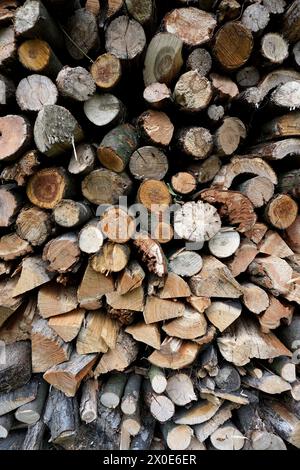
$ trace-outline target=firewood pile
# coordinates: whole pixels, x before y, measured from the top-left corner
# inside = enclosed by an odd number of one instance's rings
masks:
[[[297,212],[300,193],[300,0],[163,0],[0,0],[0,449],[64,449],[280,450],[300,448],[300,217]]]

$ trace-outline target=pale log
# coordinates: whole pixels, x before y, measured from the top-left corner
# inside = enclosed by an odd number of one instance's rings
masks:
[[[241,450],[243,447],[246,439],[236,426],[229,421],[227,423],[221,426],[215,431],[211,434],[210,439],[211,442],[214,447],[219,450]]]
[[[0,438],[3,439],[7,438],[8,435],[14,423],[14,414],[12,413],[7,413],[7,414],[0,416]]]
[[[56,78],[56,83],[59,93],[63,96],[70,99],[81,102],[88,100],[96,91],[96,85],[91,75],[85,68],[81,67],[73,67],[65,66],[58,74]],[[50,104],[55,104],[53,103],[47,103]]]
[[[148,377],[153,391],[158,394],[162,394],[166,389],[167,384],[167,380],[163,369],[154,365],[153,365],[149,368],[148,373]]]
[[[195,435],[200,442],[203,442],[214,432],[223,424],[232,417],[232,410],[236,408],[237,406],[231,403],[227,402],[220,407],[214,415],[207,421],[197,425],[194,427],[194,431]]]
[[[213,92],[211,82],[206,77],[202,77],[197,70],[192,70],[181,75],[175,86],[173,94],[173,98],[179,109],[189,113],[198,112],[206,108],[212,99]]]
[[[20,211],[16,220],[16,229],[17,233],[22,239],[26,240],[33,246],[38,246],[43,245],[45,241],[49,238],[54,231],[53,220],[49,213],[35,206],[25,207]]]
[[[185,339],[194,339],[198,337],[202,336],[206,333],[207,329],[207,323],[204,315],[200,313],[196,310],[189,306],[185,306],[184,313],[181,317],[164,324],[162,328],[169,336]]]
[[[41,379],[38,386],[37,394],[36,398],[32,401],[19,407],[15,412],[15,416],[17,420],[23,423],[30,425],[37,423],[41,419],[44,406],[45,402],[48,392],[48,387],[46,383]]]
[[[48,263],[47,270],[51,272],[65,273],[75,269],[79,261],[80,257],[80,251],[78,243],[78,239],[77,234],[73,233],[66,233],[62,235],[49,241],[45,246],[43,252],[43,260]]]
[[[129,261],[130,255],[130,249],[128,245],[118,243],[110,242],[106,242],[101,248],[91,259],[91,265],[94,270],[103,274],[108,274],[112,272],[119,272],[123,270],[126,266]]]
[[[270,395],[275,394],[279,394],[289,390],[291,390],[291,385],[285,380],[281,377],[270,372],[264,371],[262,377],[258,378],[257,377],[245,376],[242,379],[243,384],[259,390],[266,393]]]
[[[56,223],[62,227],[67,228],[73,228],[84,224],[88,220],[92,218],[92,212],[89,205],[85,202],[74,201],[70,199],[63,199],[57,204],[53,210],[53,216]]]
[[[180,424],[195,425],[200,424],[208,420],[213,417],[220,407],[221,406],[221,402],[218,404],[214,404],[206,400],[201,400],[188,409],[182,409],[175,415],[174,420],[175,424]]]
[[[41,75],[35,75],[28,76],[20,81],[17,88],[16,93],[16,99],[19,106],[22,111],[33,112],[37,112],[41,110],[44,105],[53,105],[57,102],[58,93],[56,88],[54,84],[48,77]]]
[[[121,408],[124,414],[128,415],[132,415],[138,412],[140,393],[142,379],[141,375],[133,374],[129,376],[126,386],[125,385],[124,394],[122,399]]]
[[[28,147],[31,141],[32,135],[31,125],[27,119],[23,117],[18,115],[9,114],[4,116],[0,117],[0,129],[1,133],[0,140],[1,145],[0,156],[0,160],[1,162],[15,159],[21,156]]]
[[[270,365],[270,367],[274,372],[278,374],[286,381],[290,383],[292,383],[296,381],[296,368],[295,364],[291,361],[291,359],[284,356],[276,358],[275,358]]]
[[[103,244],[104,239],[103,234],[101,230],[101,224],[99,218],[91,218],[81,229],[78,236],[78,244],[81,251],[85,253],[90,254],[99,252],[99,251]]]
[[[176,139],[176,143],[179,149],[187,155],[196,160],[200,160],[205,159],[209,156],[213,149],[213,138],[209,130],[203,127],[198,127],[194,126],[180,129],[177,134]]]
[[[116,408],[120,404],[127,378],[125,374],[119,374],[115,374],[111,376],[103,387],[102,392],[101,390],[100,400],[103,405],[109,408]]]
[[[259,33],[265,29],[269,23],[270,17],[268,9],[263,5],[258,5],[254,4],[248,6],[244,11],[241,20],[244,25],[251,31],[254,33]]]
[[[153,296],[149,296],[146,301],[146,304],[144,310],[144,319],[147,324],[169,319],[173,318],[182,317],[184,314],[185,309],[183,304],[179,302],[174,302],[170,300],[160,299]]]
[[[216,152],[220,155],[231,155],[236,152],[241,142],[246,136],[246,129],[244,123],[239,119],[235,117],[226,117],[221,125],[217,130],[214,136],[214,141]]]
[[[195,242],[201,244],[210,239],[219,232],[221,225],[221,219],[215,207],[209,204],[198,201],[197,202],[191,201],[184,204],[174,213],[174,230],[177,236],[191,242]],[[197,223],[201,220],[201,224]]]
[[[267,310],[270,305],[270,300],[268,295],[265,290],[254,284],[250,282],[242,282],[243,292],[242,302],[252,313],[259,314],[263,312],[263,315],[258,319],[262,325],[261,319],[265,316]]]
[[[270,255],[265,257],[261,256],[257,256],[249,266],[248,271],[249,272],[251,281],[269,290],[275,296],[287,294],[289,290],[289,281],[292,279],[293,271],[289,264],[284,260],[275,256]]]
[[[99,388],[99,384],[97,380],[91,379],[87,379],[83,384],[82,388],[82,392],[80,404],[80,414],[81,420],[88,424],[96,420],[97,418],[97,400]]]
[[[195,393],[193,383],[191,378],[187,374],[181,373],[177,373],[170,376],[167,381],[166,389],[166,393],[175,405],[184,406],[198,399]]]
[[[171,99],[171,91],[165,83],[154,82],[146,87],[143,93],[143,97],[146,102],[153,108],[157,109],[161,109],[169,103]]]
[[[232,255],[238,250],[240,243],[240,234],[231,227],[222,227],[219,232],[215,235],[209,240],[208,245],[210,253],[218,258],[227,258]]]
[[[129,162],[129,168],[131,173],[135,179],[139,180],[150,179],[159,180],[163,179],[168,169],[168,160],[166,156],[163,151],[153,146],[145,146],[137,149],[131,156]]]
[[[164,395],[155,393],[152,389],[149,381],[144,381],[144,385],[143,389],[144,395],[144,399],[146,404],[149,408],[150,412],[155,419],[161,423],[163,423],[171,419],[174,414],[175,410],[174,405],[170,399]]]
[[[178,275],[172,272],[169,272],[166,278],[163,288],[159,292],[159,297],[162,299],[168,299],[186,297],[190,297],[191,293],[190,289],[187,283]]]
[[[105,41],[106,50],[120,59],[124,61],[136,61],[142,53],[146,44],[146,36],[143,27],[136,21],[124,15],[125,16],[120,16],[111,22],[106,30]]]
[[[138,119],[138,124],[141,131],[145,139],[151,144],[157,146],[167,146],[170,144],[174,131],[174,127],[170,119],[167,114],[161,111],[152,110],[148,110],[141,114]]]
[[[0,38],[1,49],[0,56],[0,67],[2,68],[10,67],[14,62],[16,55],[16,41],[15,34],[13,26],[8,26],[1,29]]]
[[[168,261],[170,271],[176,275],[186,277],[190,277],[198,273],[201,269],[203,264],[201,256],[197,252],[191,251],[184,249],[180,249],[171,255]]]
[[[107,352],[109,348],[115,348],[119,329],[118,323],[105,313],[100,311],[94,311],[88,313],[77,338],[76,347],[77,354],[86,354],[100,352]]]
[[[190,426],[186,425],[177,425],[173,423],[169,422],[162,426],[162,432],[165,440],[169,449],[174,450],[183,450],[188,449],[191,442],[191,439],[193,434],[193,430]]]
[[[9,392],[2,392],[0,395],[0,416],[4,415],[18,408],[24,404],[28,403],[32,401],[36,398],[38,387],[38,380],[39,379],[35,378],[30,381],[21,387],[16,389]]]

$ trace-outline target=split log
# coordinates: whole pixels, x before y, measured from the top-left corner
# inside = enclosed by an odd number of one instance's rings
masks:
[[[221,66],[228,70],[234,70],[245,64],[249,58],[253,47],[253,40],[251,32],[245,25],[239,22],[228,22],[215,34],[215,42],[213,48],[213,52]],[[238,52],[235,46],[238,42],[239,46]]]
[[[206,333],[207,329],[207,323],[203,314],[201,314],[191,307],[186,306],[184,310],[183,316],[164,324],[162,328],[169,336],[185,339],[194,339],[198,337],[202,336]]]
[[[116,408],[120,404],[127,378],[125,374],[115,374],[111,376],[103,387],[100,398],[101,403],[108,408]]]
[[[163,287],[158,294],[161,299],[168,299],[184,297],[189,297],[191,294],[191,292],[188,285],[181,277],[174,273],[170,272],[168,274]]]
[[[161,346],[160,351],[155,351],[147,358],[150,363],[159,367],[172,369],[174,370],[184,368],[193,363],[197,356],[199,351],[199,347],[196,343],[189,341],[182,341],[181,339],[175,338],[166,337]]]
[[[111,242],[108,242],[102,246],[99,252],[92,257],[91,261],[91,265],[94,270],[103,274],[114,272],[119,272],[124,269],[128,262],[130,257],[130,249],[128,245],[115,243]]]
[[[44,318],[48,318],[57,315],[63,314],[69,312],[77,308],[78,303],[76,293],[76,288],[69,286],[67,287],[59,285],[55,283],[50,283],[40,288],[38,294],[38,308],[40,315]]]
[[[242,139],[246,138],[246,129],[242,121],[235,117],[226,117],[221,125],[216,132],[214,136],[214,142],[216,150],[219,155],[232,155],[238,148]]]
[[[98,311],[88,313],[77,338],[76,346],[76,350],[79,355],[101,352],[107,352],[109,348],[114,349],[116,346],[117,338],[119,331],[119,326],[117,322],[103,312]]]
[[[245,232],[251,229],[254,225],[256,221],[256,215],[252,204],[248,198],[240,193],[235,191],[222,190],[216,189],[204,189],[199,194],[201,199],[211,204],[222,204],[219,212],[221,216],[228,217],[229,222],[232,224],[239,224],[237,228],[238,232]]]
[[[31,337],[32,343],[32,369],[34,373],[44,372],[53,366],[69,360],[71,347],[70,344],[66,343],[59,337],[58,337],[50,327],[45,319],[40,319],[35,321],[32,327],[32,333]]]
[[[138,180],[152,179],[157,180],[162,180],[167,172],[168,170],[168,160],[166,156],[163,151],[155,147],[151,146],[139,147],[131,156],[129,163],[129,168],[132,175]]]
[[[271,400],[267,400],[262,403],[262,411],[264,419],[266,423],[272,426],[278,434],[280,436],[285,440],[293,445],[298,448],[300,447],[299,436],[299,430],[300,422],[298,418],[292,413],[281,403],[276,401]]]
[[[266,254],[274,255],[280,258],[286,258],[290,256],[293,256],[293,252],[277,232],[270,230],[265,234],[263,239],[258,246],[260,252]]]
[[[38,157],[36,150],[32,150],[27,152],[15,163],[4,168],[1,173],[1,178],[5,181],[14,181],[19,186],[25,186],[28,176],[32,175],[39,165]]]
[[[5,261],[12,260],[30,253],[33,251],[29,243],[21,238],[15,233],[10,233],[0,238],[0,257]]]
[[[84,319],[84,315],[85,313],[84,309],[77,308],[69,312],[58,315],[57,316],[55,311],[55,315],[50,317],[48,321],[48,325],[64,340],[62,341],[68,342],[72,341],[77,336],[79,332]]]
[[[145,386],[143,390],[144,394],[144,399],[146,404],[149,408],[150,412],[155,419],[161,423],[163,423],[170,420],[174,414],[175,410],[174,405],[170,399],[164,395],[158,394],[154,392],[151,388],[149,381],[144,381],[143,385]]]
[[[271,180],[266,177],[262,176],[258,176],[248,180],[243,183],[238,187],[239,191],[249,198],[249,200],[253,203],[254,207],[261,207],[267,203],[272,197],[274,193],[274,186]]]
[[[168,260],[168,266],[171,272],[176,275],[186,277],[190,277],[196,274],[198,274],[201,269],[203,264],[201,256],[197,252],[181,249],[171,255]]]
[[[143,281],[145,277],[145,273],[144,271],[137,261],[133,260],[127,265],[120,275],[117,281],[117,290],[118,294],[123,295],[136,289],[141,286]]]
[[[200,74],[202,76],[207,76],[211,69],[212,65],[212,59],[210,54],[206,49],[198,47],[193,50],[188,56],[186,62],[186,66],[187,70],[197,70]]]
[[[293,270],[286,261],[275,256],[270,256],[265,257],[261,256],[256,257],[249,266],[248,270],[250,275],[251,281],[269,290],[273,295],[277,296],[281,294],[287,294],[289,290],[289,282],[292,278]]]
[[[89,262],[86,269],[81,282],[77,291],[78,302],[80,303],[80,307],[89,309],[90,310],[97,310],[101,305],[101,299],[104,294],[114,291],[114,283],[112,278],[110,275],[106,276],[93,270]]]
[[[20,295],[44,284],[49,281],[53,278],[54,274],[47,272],[47,267],[45,262],[38,256],[32,256],[25,258],[22,262],[22,268],[20,276],[13,292],[13,297]]]
[[[91,379],[87,379],[83,384],[82,388],[82,392],[80,404],[80,416],[81,420],[88,424],[96,420],[97,418],[97,400],[99,385],[98,381]]]
[[[250,318],[240,318],[226,330],[222,337],[218,338],[217,343],[222,356],[228,361],[237,366],[242,366],[246,364],[254,357],[260,359],[271,359],[283,355],[291,357],[291,353],[272,333],[266,334],[261,333],[257,324]],[[233,342],[233,338],[237,339]]]
[[[176,137],[178,148],[187,155],[191,157],[195,160],[200,160],[204,159],[209,156],[212,151],[213,147],[213,139],[211,134],[208,129],[201,127],[187,127],[180,130]]]
[[[120,16],[112,21],[107,28],[105,38],[105,44],[107,52],[113,54],[118,58],[124,61],[137,61],[144,49],[146,44],[146,36],[143,27],[136,21],[125,16]]]
[[[52,218],[49,213],[38,208],[38,207],[33,206],[31,207],[25,207],[20,211],[16,220],[16,229],[17,233],[22,239],[26,240],[33,246],[39,246],[43,244],[49,237],[54,231]]]
[[[169,449],[174,450],[183,450],[188,449],[191,442],[192,434],[193,436],[193,431],[191,427],[187,425],[177,425],[171,422],[163,425],[162,430],[163,435]]]
[[[205,314],[210,322],[215,326],[222,332],[230,326],[240,316],[242,309],[242,307],[239,301],[225,300],[227,301],[213,301],[209,307],[205,310]]]
[[[137,122],[144,138],[147,141],[151,144],[158,146],[168,146],[172,138],[174,130],[174,127],[172,123],[167,114],[161,111],[152,110],[148,110],[140,115]]]
[[[145,86],[149,85],[156,82],[164,83],[168,86],[178,74],[183,64],[182,53],[182,49],[183,43],[181,39],[170,33],[157,33],[151,40],[148,46],[146,53],[144,65],[143,75]]]
[[[254,284],[249,282],[242,283],[243,291],[243,296],[242,300],[245,306],[253,313],[257,314],[264,313],[259,319],[262,326],[262,323],[261,319],[266,315],[266,311],[269,307],[270,303],[269,297],[265,290]]]
[[[97,155],[102,165],[111,170],[118,172],[122,172],[125,168],[132,154],[138,148],[138,135],[136,129],[128,123],[117,127],[106,134],[97,150]]]
[[[28,302],[22,305],[15,313],[8,318],[3,326],[1,326],[0,333],[0,339],[7,344],[13,343],[17,341],[22,341],[30,339],[31,333],[32,324],[36,315],[36,298],[31,298]],[[5,304],[2,297],[1,299],[2,309],[0,309],[0,326],[2,321],[3,310],[5,309]],[[16,305],[21,305],[22,297],[17,299],[12,298],[10,293],[10,299],[12,302],[16,302]],[[12,281],[12,288],[14,288],[15,278],[9,280]],[[3,284],[1,284],[2,296],[5,291],[5,288],[3,288]]]
[[[181,75],[175,86],[173,94],[173,98],[180,110],[191,113],[200,111],[206,108],[212,99],[212,89],[211,82],[206,77],[202,77],[197,70],[192,70]]]
[[[204,376],[205,377],[208,373],[210,377],[213,377],[217,375],[218,371],[218,360],[217,351],[214,345],[210,344],[201,354],[199,358],[199,362],[200,368],[197,373],[197,376],[201,376],[200,377]]]
[[[92,76],[85,68],[81,67],[76,67],[72,68],[66,65],[58,74],[56,78],[56,83],[59,93],[63,96],[70,99],[81,102],[87,100],[94,94],[96,90],[96,86]],[[45,103],[48,104],[56,104],[54,103]]]
[[[258,377],[244,376],[242,379],[243,384],[259,390],[266,393],[270,395],[274,394],[278,394],[282,393],[291,389],[291,385],[281,377],[272,373],[264,371],[262,376],[259,379]]]
[[[131,335],[135,340],[146,344],[154,348],[159,350],[161,345],[160,334],[159,328],[157,324],[150,324],[148,325],[143,322],[140,322],[133,325],[127,327],[125,331]]]
[[[7,227],[13,223],[18,212],[22,205],[22,201],[20,195],[16,189],[14,185],[8,185],[2,185],[0,189],[0,227]]]
[[[232,417],[232,410],[238,406],[231,403],[225,403],[220,407],[214,415],[207,421],[197,425],[194,428],[195,435],[200,442],[203,442],[222,425],[228,420]]]
[[[136,374],[132,374],[129,378],[125,387],[121,405],[121,409],[125,415],[135,415],[138,411],[142,378],[141,376]],[[135,435],[138,433],[134,434]]]
[[[205,256],[203,259],[203,267],[199,274],[192,276],[189,281],[189,285],[193,294],[197,296],[237,298],[242,295],[242,289],[239,283],[234,278],[227,267],[213,256]]]
[[[123,103],[115,96],[109,93],[101,94],[96,93],[92,97],[85,101],[83,106],[84,112],[88,120],[96,126],[101,127],[109,125],[117,124],[125,120],[125,109]]]
[[[238,429],[238,428],[229,421],[226,424],[222,425],[215,431],[210,435],[210,440],[215,449],[222,450],[241,450],[243,447],[246,439],[243,435]]]
[[[300,220],[300,216],[297,216],[297,217],[293,223],[287,228],[285,233],[286,235],[287,242],[291,249],[296,253],[300,253],[300,239],[299,232]]]
[[[188,375],[181,373],[177,373],[170,376],[168,379],[166,387],[166,393],[175,405],[184,406],[198,399],[195,393],[193,383],[191,379]]]
[[[44,381],[40,381],[38,387],[36,398],[32,401],[19,407],[15,412],[15,416],[18,421],[31,425],[36,423],[40,420],[44,406],[48,391],[47,385]]]
[[[148,296],[147,298],[145,307],[143,312],[145,321],[147,324],[174,318],[181,317],[184,315],[185,309],[183,304],[179,302],[174,302],[170,300],[161,299],[153,296]]]
[[[138,353],[138,347],[137,343],[133,340],[131,336],[120,329],[115,348],[111,349],[106,353],[102,356],[94,371],[94,375],[96,379],[100,374],[104,374],[108,372],[113,370],[122,371],[126,369],[136,358]]]
[[[234,254],[233,259],[227,264],[233,276],[236,277],[240,274],[246,271],[251,262],[252,262],[258,253],[257,245],[245,237],[241,242],[238,248]]]
[[[143,232],[136,235],[133,243],[136,248],[141,256],[143,262],[146,264],[149,271],[154,273],[159,277],[164,277],[167,273],[167,265],[166,261],[165,256],[159,243],[151,238],[147,233]]]
[[[192,405],[189,409],[182,409],[175,415],[174,420],[175,424],[180,424],[195,425],[200,424],[208,420],[213,417],[221,405],[221,401],[219,404],[214,404],[206,400],[201,400],[196,404]]]
[[[257,244],[262,240],[264,236],[268,229],[267,225],[263,223],[258,222],[257,224],[256,222],[250,230],[245,232],[245,236],[254,243]]]
[[[120,208],[116,208],[112,207],[107,209],[102,216],[101,221],[101,228],[102,232],[110,241],[118,243],[125,243],[129,241],[132,237],[134,233],[135,228],[135,224],[133,218],[124,210]]]
[[[185,45],[194,47],[195,46],[199,46],[209,41],[212,37],[216,25],[216,21],[213,15],[197,8],[190,7],[186,8],[174,9],[164,17],[163,24],[166,31],[175,35],[182,40]]]
[[[92,145],[85,143],[75,146],[75,152],[74,150],[71,158],[69,162],[68,169],[69,173],[76,175],[79,174],[85,174],[90,172],[94,169],[96,157],[96,152]]]
[[[294,307],[295,306],[287,304],[273,296],[269,294],[269,300],[270,304],[265,311],[259,318],[260,326],[261,324],[262,331],[268,333],[270,330],[278,328],[282,320],[289,325],[293,317]]]
[[[98,169],[90,172],[82,181],[82,193],[85,198],[92,203],[97,205],[104,204],[113,204],[117,203],[120,196],[124,196],[129,194],[132,187],[132,183],[129,177],[126,173],[116,173],[106,169]]]
[[[2,392],[0,395],[0,416],[4,415],[13,411],[23,405],[32,401],[36,398],[38,387],[38,378],[33,378],[32,380],[21,387],[16,389],[9,392]]]
[[[144,291],[142,286],[141,286],[121,296],[118,292],[113,292],[106,294],[106,298],[107,304],[111,306],[113,309],[122,310],[128,310],[133,311],[142,312],[144,308]]]
[[[5,346],[5,359],[4,363],[0,363],[0,392],[9,392],[23,386],[25,384],[30,380],[31,374],[31,356],[30,343],[27,341],[22,341],[20,342],[12,343]]]
[[[161,109],[170,102],[171,98],[171,91],[164,83],[154,82],[146,87],[143,93],[143,97],[146,102],[152,107],[156,109]]]
[[[64,273],[70,271],[75,268],[79,261],[80,257],[80,250],[79,248],[77,234],[73,233],[66,233],[49,241],[45,246],[43,252],[43,260],[48,263],[47,268],[48,272],[55,272]]]
[[[209,240],[218,233],[221,227],[221,221],[216,209],[211,205],[200,201],[194,202],[186,202],[182,207],[175,212],[174,217],[174,231],[178,237],[193,242],[197,242],[201,244],[205,241]],[[202,223],[198,224],[200,220]]]
[[[120,81],[122,72],[120,59],[113,54],[109,53],[106,53],[99,56],[92,64],[90,72],[93,79],[98,87],[103,90],[108,91],[114,88]]]
[[[62,392],[68,397],[74,397],[83,379],[91,370],[97,359],[97,354],[78,355],[77,353],[73,353],[69,360],[61,364],[55,365],[48,369],[43,375],[44,380]]]
[[[14,24],[16,35],[27,38],[38,38],[43,39],[58,49],[63,47],[64,42],[62,33],[40,0],[26,0],[23,6],[19,7],[16,11],[15,15]]]
[[[42,40],[38,39],[31,39],[23,42],[18,49],[18,55],[20,63],[27,69],[35,73],[38,73],[52,77],[54,79],[62,68],[63,67],[61,63],[52,50],[48,43]]]
[[[194,308],[200,313],[203,313],[211,304],[211,300],[207,297],[196,296],[192,296],[187,299],[188,301],[192,306]]]
[[[74,399],[70,397],[68,397],[62,392],[53,387],[50,390],[43,419],[43,420],[48,427],[51,435],[50,442],[61,445],[68,441],[73,440],[76,432],[77,422],[77,405]]]
[[[71,57],[76,60],[80,60],[86,57],[91,53],[98,50],[100,44],[96,19],[93,13],[83,8],[78,8],[68,20],[66,24],[66,30],[67,34],[66,36],[65,45]]]
[[[258,5],[254,4],[248,6],[244,11],[241,20],[244,25],[251,31],[254,33],[259,33],[265,29],[269,23],[270,17],[268,9],[263,5]]]

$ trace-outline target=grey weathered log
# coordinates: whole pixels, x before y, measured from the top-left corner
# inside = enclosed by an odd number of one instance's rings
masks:
[[[145,409],[142,414],[141,419],[142,426],[140,432],[132,439],[131,446],[131,450],[149,450],[154,435],[155,421],[152,415]]]
[[[43,418],[43,420],[50,430],[51,435],[50,442],[60,445],[66,441],[74,439],[78,422],[78,410],[76,398],[66,397],[63,392],[58,390],[53,387],[50,391],[46,405],[45,412]]]
[[[19,407],[15,412],[15,416],[18,421],[31,425],[36,424],[41,418],[48,391],[48,386],[44,380],[40,379],[36,398],[32,401]]]
[[[46,426],[42,418],[34,424],[29,426],[28,427],[27,432],[22,446],[22,450],[42,450],[43,448],[43,441],[44,435],[46,431]]]
[[[5,439],[8,435],[14,423],[14,414],[11,412],[4,415],[0,416],[0,438]]]
[[[65,43],[68,51],[71,57],[76,60],[80,60],[89,57],[90,54],[98,50],[100,43],[96,18],[93,13],[83,8],[76,10],[74,14],[68,19],[66,26],[66,31],[67,35]]]
[[[73,67],[65,66],[58,74],[56,78],[56,84],[59,91],[61,95],[67,98],[80,102],[85,101],[91,97],[95,93],[96,89],[96,85],[90,73],[84,68],[79,66],[77,67]]]
[[[39,382],[37,378],[32,379],[32,380],[21,387],[16,389],[9,392],[2,392],[0,395],[0,416],[8,413],[14,410],[22,405],[34,400],[36,398],[38,387]]]
[[[5,360],[4,364],[0,364],[0,392],[9,392],[22,386],[30,380],[31,374],[31,349],[29,341],[22,341],[6,345],[5,350]]]
[[[53,105],[57,102],[58,94],[56,87],[50,78],[42,75],[34,74],[35,75],[30,75],[20,81],[17,88],[16,93],[16,99],[19,106],[22,111],[29,112],[37,112],[41,110],[45,105]]]

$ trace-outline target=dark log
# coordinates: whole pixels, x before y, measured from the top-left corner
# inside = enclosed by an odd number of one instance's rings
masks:
[[[31,374],[31,355],[30,344],[27,340],[6,345],[5,350],[6,361],[0,365],[0,392],[9,392],[22,386],[30,380]]]
[[[100,43],[96,19],[93,13],[82,8],[83,9],[77,9],[73,15],[68,20],[66,26],[66,31],[67,35],[65,43],[68,51],[71,57],[76,60],[80,60],[84,58],[89,58],[89,54],[95,52],[99,49]]]

